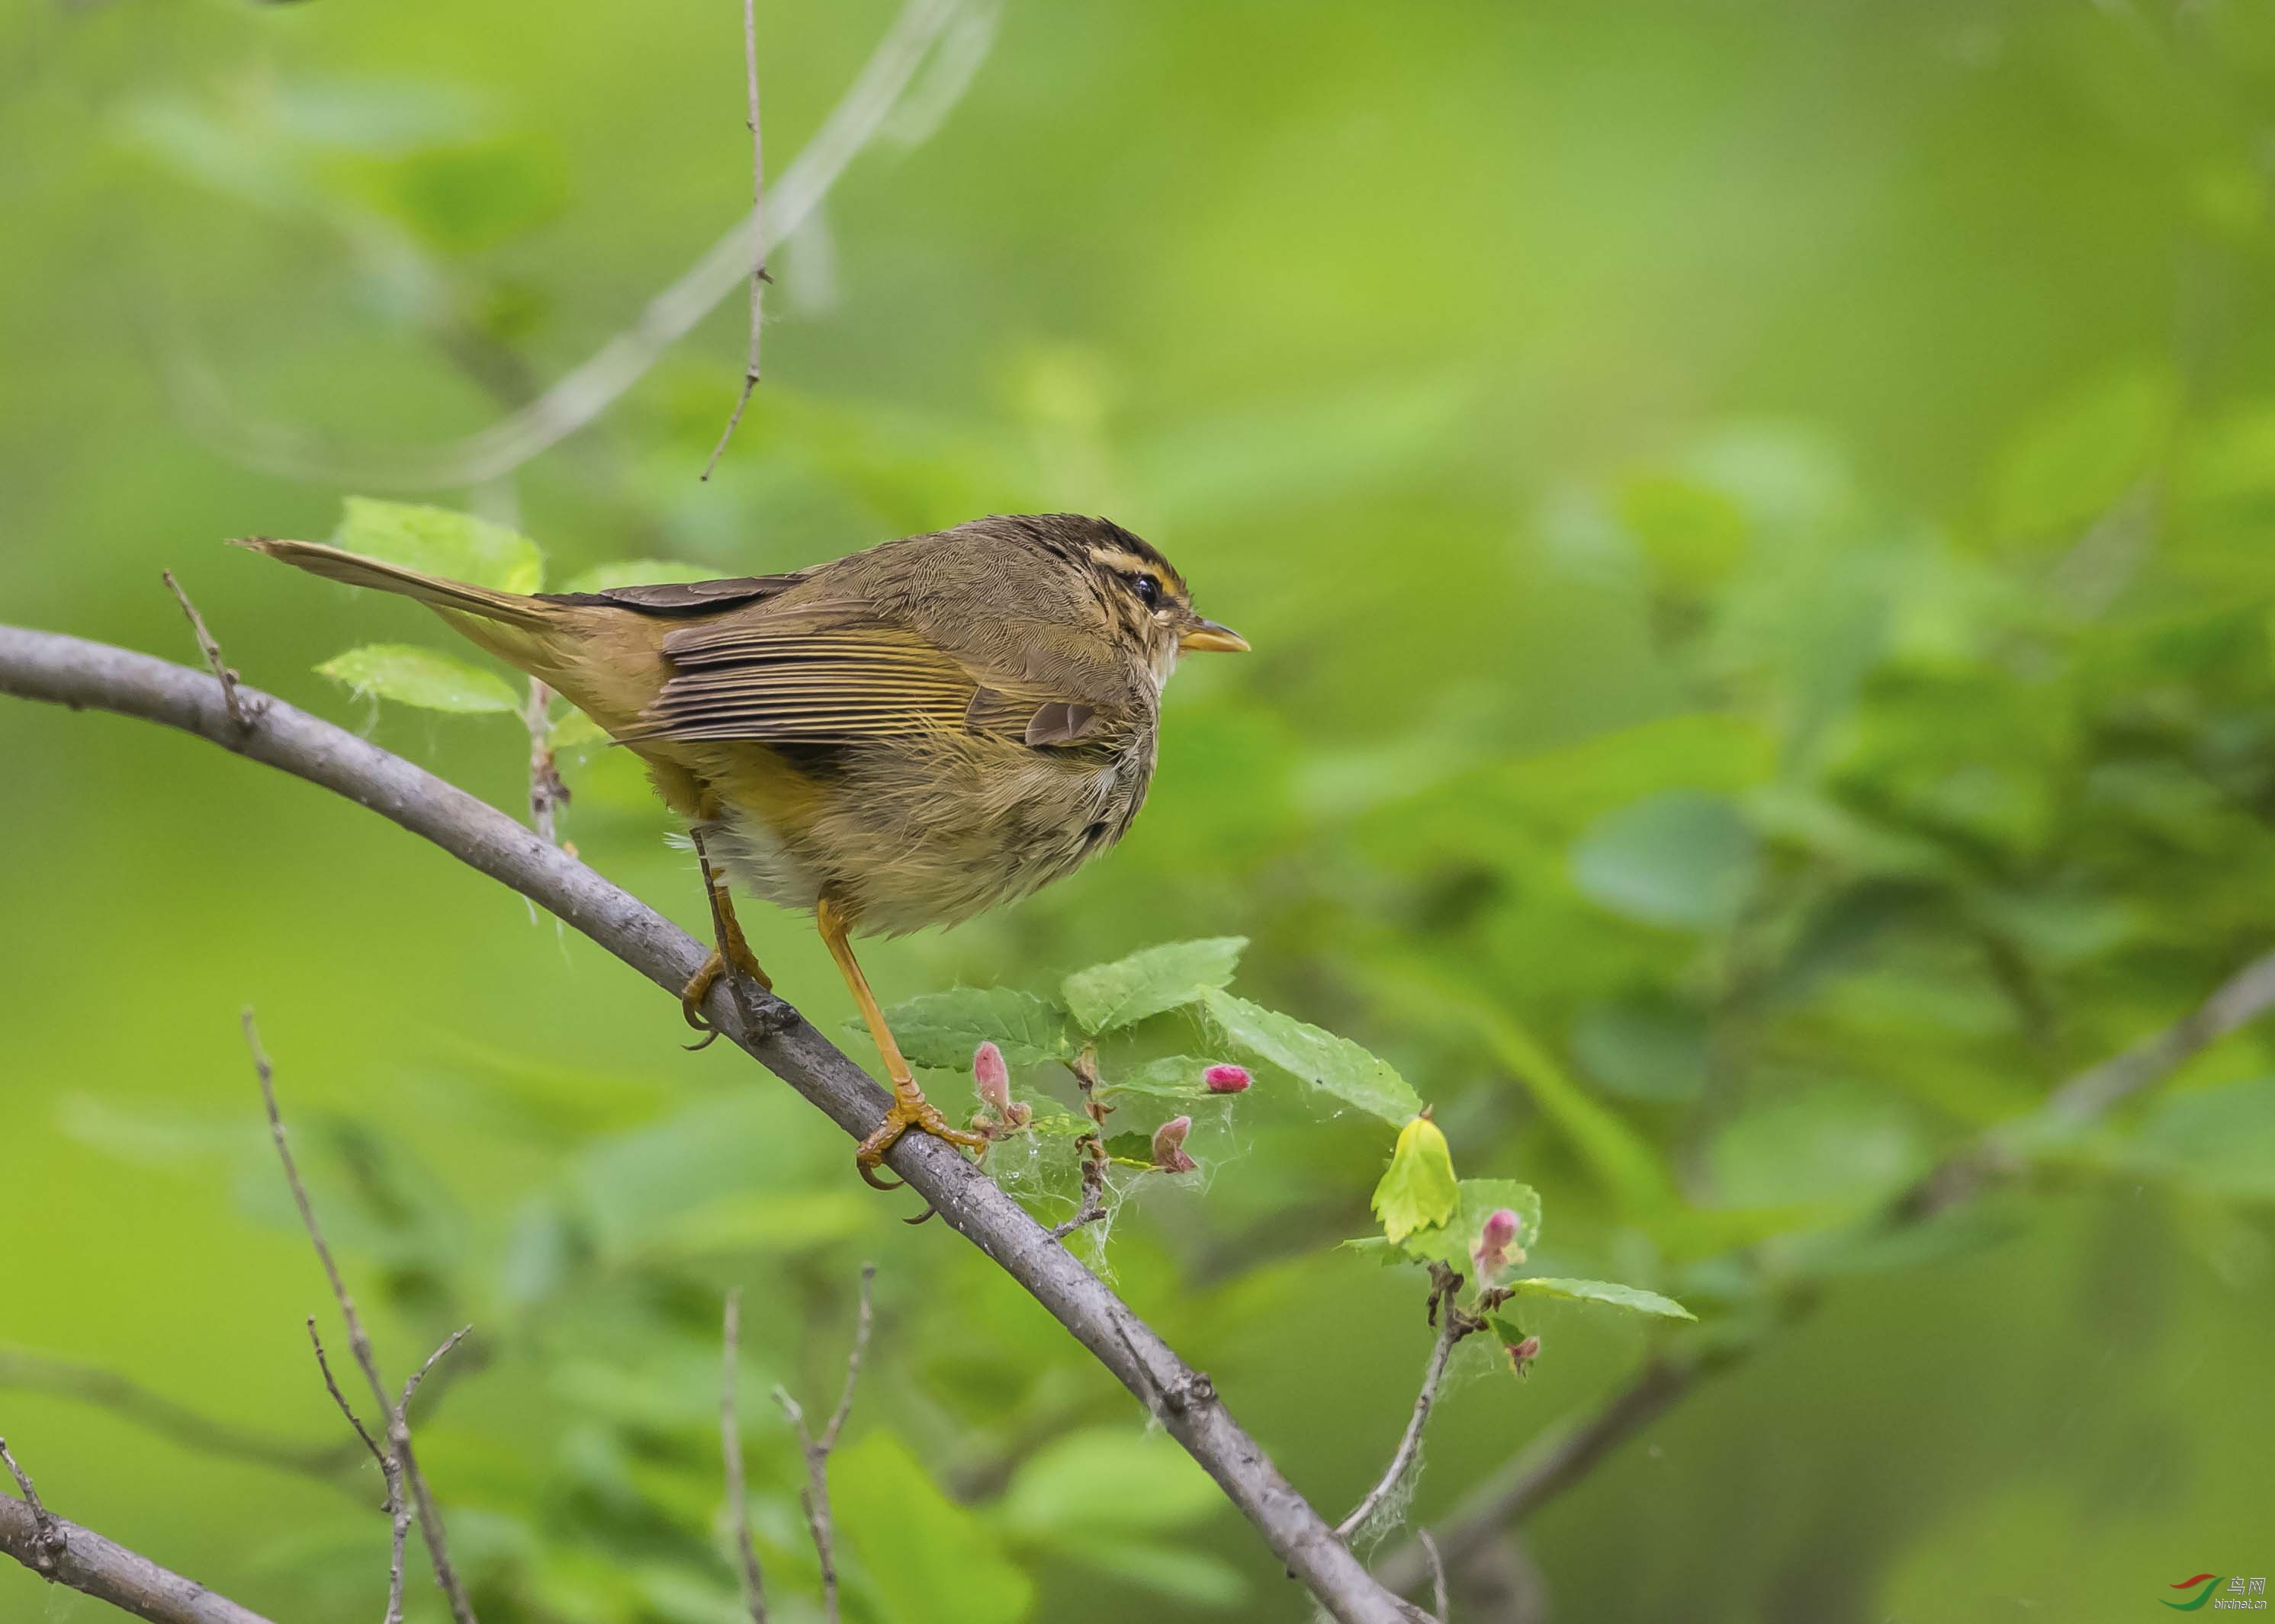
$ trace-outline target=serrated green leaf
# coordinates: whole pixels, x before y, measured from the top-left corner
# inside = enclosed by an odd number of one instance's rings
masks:
[[[543,555],[533,541],[507,528],[451,510],[351,496],[344,501],[343,520],[332,540],[347,551],[412,569],[506,592],[535,593],[543,582]]]
[[[1472,1252],[1488,1214],[1504,1206],[1516,1212],[1521,1224],[1515,1244],[1528,1250],[1537,1247],[1542,1222],[1540,1197],[1533,1187],[1514,1180],[1465,1179],[1459,1182],[1458,1208],[1451,1221],[1410,1235],[1402,1243],[1404,1253],[1417,1259],[1435,1259],[1465,1273],[1475,1268]]]
[[[678,561],[645,559],[610,562],[595,566],[571,578],[560,590],[565,593],[598,593],[627,586],[699,581],[714,578],[715,572],[702,565]]]
[[[1459,1186],[1444,1133],[1425,1116],[1417,1115],[1400,1132],[1390,1163],[1371,1197],[1371,1210],[1382,1224],[1387,1241],[1401,1245],[1415,1232],[1448,1227],[1460,1208]]]
[[[1094,1033],[1117,1029],[1196,1001],[1206,990],[1225,988],[1231,980],[1247,938],[1226,937],[1161,944],[1113,963],[1098,965],[1066,977],[1062,988],[1066,1005],[1085,1031]]]
[[[1355,1043],[1217,989],[1208,989],[1201,1001],[1229,1041],[1245,1054],[1279,1067],[1345,1103],[1394,1123],[1405,1123],[1418,1114],[1421,1102],[1412,1089],[1392,1067]]]
[[[1073,1058],[1077,1046],[1062,1008],[1032,993],[1009,988],[966,988],[921,995],[888,1009],[886,1019],[908,1060],[916,1066],[969,1072],[975,1049],[983,1042],[994,1041],[1010,1066],[1028,1066]],[[865,1024],[849,1021],[848,1031],[866,1031]]]
[[[1633,1311],[1693,1321],[1697,1317],[1677,1302],[1653,1292],[1617,1283],[1573,1279],[1531,1278],[1505,1282],[1508,1288],[1521,1295],[1599,1303]]]
[[[375,697],[429,710],[456,714],[512,713],[520,710],[520,699],[504,679],[493,671],[432,650],[407,645],[371,645],[350,650],[315,668],[317,672],[350,688],[358,697]]]

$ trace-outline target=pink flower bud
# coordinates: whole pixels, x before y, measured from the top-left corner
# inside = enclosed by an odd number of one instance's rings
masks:
[[[1527,1336],[1518,1342],[1508,1346],[1507,1350],[1515,1374],[1521,1377],[1528,1376],[1530,1363],[1538,1357],[1541,1350],[1541,1340],[1538,1334]]]
[[[1154,1134],[1152,1144],[1153,1166],[1159,1170],[1170,1173],[1183,1173],[1196,1170],[1197,1165],[1183,1147],[1192,1124],[1190,1115],[1178,1117],[1162,1125]]]
[[[991,1040],[979,1045],[973,1056],[972,1069],[979,1097],[1000,1114],[1009,1118],[1011,1108],[1008,1066],[998,1046]]]
[[[1247,1069],[1235,1064],[1215,1064],[1208,1067],[1204,1073],[1204,1083],[1211,1093],[1229,1094],[1244,1091],[1251,1086],[1252,1079]]]
[[[1514,1259],[1521,1260],[1523,1254],[1514,1247],[1522,1226],[1518,1216],[1511,1208],[1494,1209],[1486,1218],[1472,1255],[1480,1280],[1489,1282]]]

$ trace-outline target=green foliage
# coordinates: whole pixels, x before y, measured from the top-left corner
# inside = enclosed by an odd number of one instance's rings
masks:
[[[333,538],[333,544],[347,551],[428,573],[507,592],[525,593],[538,591],[543,583],[544,560],[535,543],[505,527],[448,510],[351,496],[345,500],[342,521]]]
[[[1200,1001],[1228,1042],[1238,1052],[1276,1067],[1316,1088],[1335,1100],[1393,1122],[1404,1122],[1419,1111],[1421,1102],[1402,1077],[1387,1063],[1350,1041],[1213,987],[1204,992]]]
[[[867,1582],[896,1624],[1017,1624],[1028,1616],[1033,1597],[1032,1582],[1005,1554],[1001,1537],[991,1522],[945,1497],[905,1445],[887,1432],[871,1432],[833,1458],[831,1477],[834,1505],[849,1548],[860,1560]]]
[[[1062,988],[1065,1004],[1085,1031],[1094,1034],[1113,1031],[1198,1001],[1206,992],[1228,986],[1247,939],[1227,937],[1204,940],[1163,944],[1109,964],[1097,966],[1068,977]]]
[[[1604,1304],[1648,1315],[1688,1320],[1697,1318],[1680,1303],[1656,1293],[1632,1287],[1599,1280],[1531,1277],[1508,1281],[1508,1288],[1521,1297],[1534,1296]]]
[[[1050,1000],[1010,988],[962,988],[922,995],[896,1006],[887,1012],[888,1023],[910,1063],[918,1067],[969,1070],[977,1047],[985,1041],[995,1041],[1012,1067],[1029,1067],[1049,1061],[1071,1060],[1077,1046],[1064,1008]],[[858,1023],[849,1023],[849,1031],[866,1031]]]
[[[407,645],[371,645],[350,650],[319,665],[319,673],[347,687],[359,697],[378,698],[434,711],[455,714],[513,713],[520,709],[520,699],[495,671],[432,650]]]

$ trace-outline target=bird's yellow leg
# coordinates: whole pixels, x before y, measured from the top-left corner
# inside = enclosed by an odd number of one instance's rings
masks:
[[[836,962],[870,1031],[887,1072],[895,1099],[881,1125],[858,1145],[856,1167],[865,1182],[881,1190],[900,1189],[900,1183],[880,1179],[876,1171],[884,1155],[911,1127],[971,1150],[986,1147],[986,1137],[957,1129],[927,1100],[917,1084],[850,948],[848,934],[849,919],[834,899],[824,895],[816,906],[816,921],[819,931]]]
[[[735,969],[756,981],[764,989],[772,991],[772,981],[755,958],[734,911],[725,877],[713,867],[699,835],[693,837],[713,918],[714,948],[682,991],[683,1015],[692,1028],[716,1035],[708,1020],[702,1014],[699,1007],[731,960]]]

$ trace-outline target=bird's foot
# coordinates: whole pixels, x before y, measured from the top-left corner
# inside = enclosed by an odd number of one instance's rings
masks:
[[[701,1010],[701,1004],[727,970],[728,961],[715,947],[683,989],[681,999],[684,1017],[691,1027],[707,1035],[692,1048],[705,1047],[717,1037],[717,1030]],[[774,985],[737,930],[729,933],[728,947],[733,955],[735,970],[754,980],[763,990],[771,991]]]
[[[878,1170],[887,1152],[911,1128],[968,1150],[984,1150],[988,1142],[985,1135],[957,1128],[926,1098],[913,1080],[903,1079],[895,1082],[894,1100],[881,1125],[858,1145],[856,1157],[857,1168],[864,1180],[873,1187],[885,1191],[903,1188],[901,1181],[881,1178]]]

